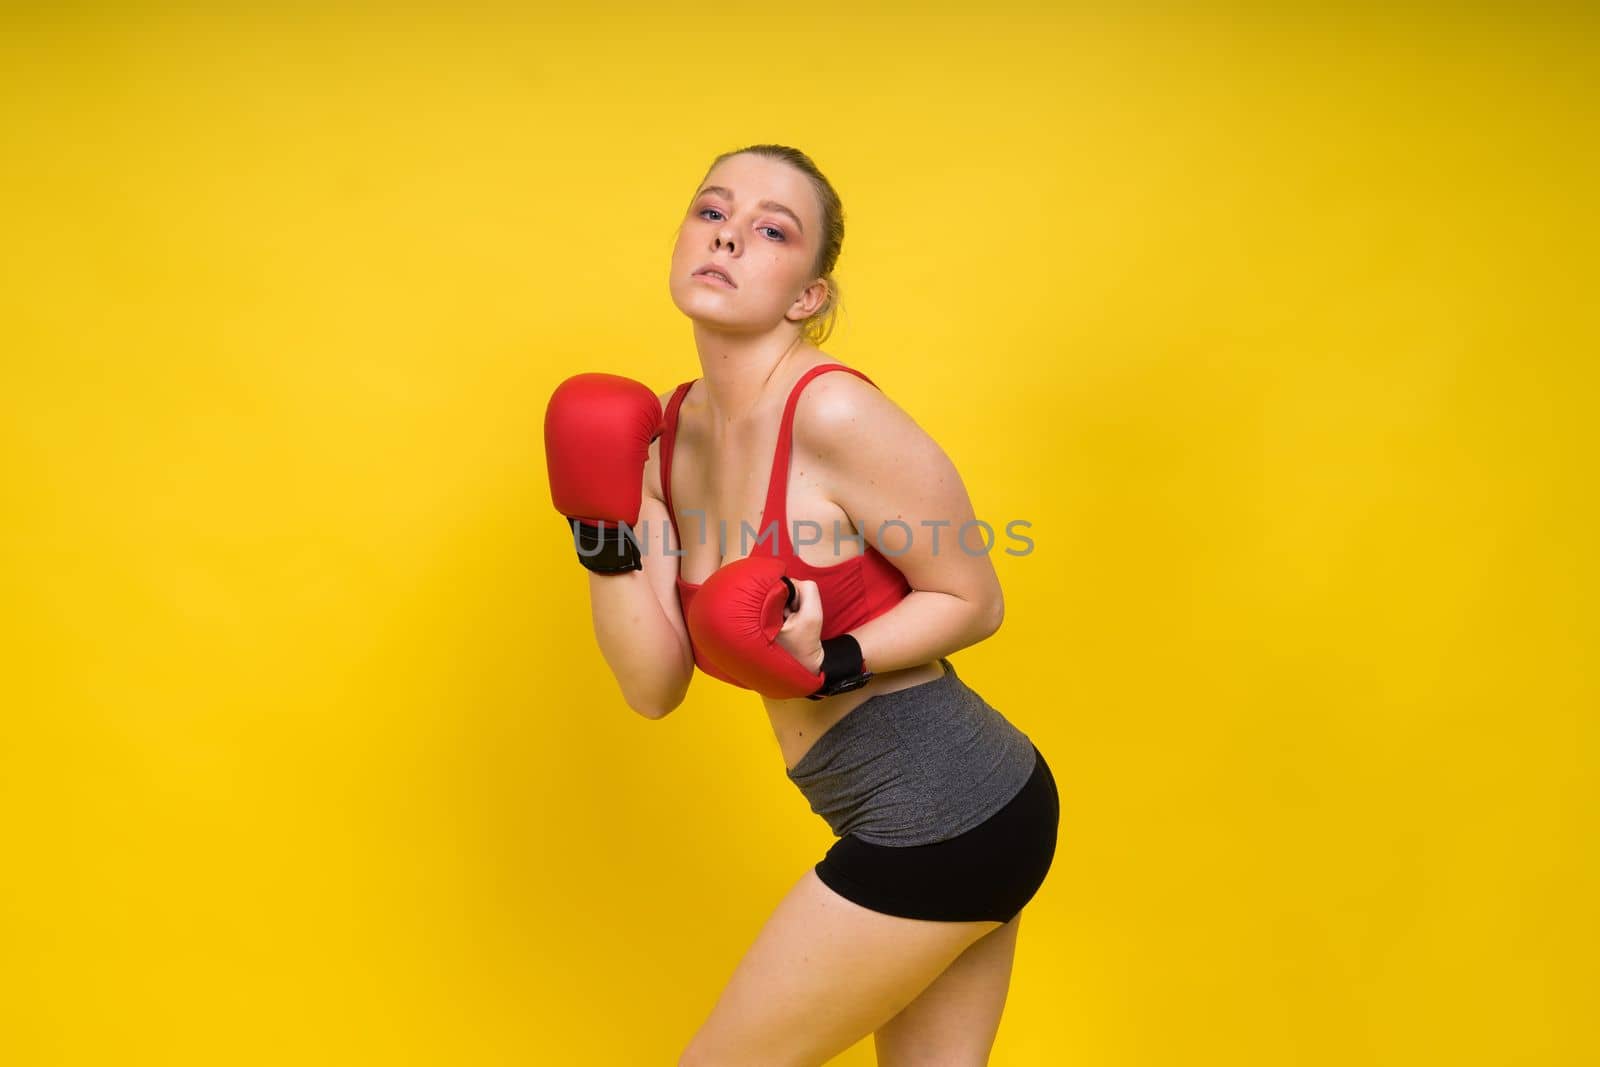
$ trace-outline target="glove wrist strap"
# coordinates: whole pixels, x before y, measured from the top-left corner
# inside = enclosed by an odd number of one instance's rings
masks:
[[[574,536],[574,543],[580,563],[594,573],[603,574],[625,573],[642,569],[639,547],[628,524],[621,522],[592,522],[581,519],[567,519]]]
[[[863,654],[856,638],[848,633],[822,640],[823,660],[820,670],[824,677],[823,685],[814,693],[809,695],[808,699],[817,700],[859,688],[867,683],[873,676],[872,672],[865,671]]]

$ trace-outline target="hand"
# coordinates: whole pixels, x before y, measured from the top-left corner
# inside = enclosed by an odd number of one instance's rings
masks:
[[[777,643],[812,672],[820,672],[824,656],[820,633],[824,621],[819,590],[814,580],[790,579],[795,588],[796,608],[792,611],[786,611],[783,624],[776,638]]]
[[[813,581],[789,582],[782,560],[758,552],[722,566],[705,581],[688,607],[685,621],[697,650],[740,685],[776,699],[804,698],[817,692],[827,681],[820,669],[822,657],[818,637],[821,624],[820,600]],[[807,587],[802,602],[801,586]]]

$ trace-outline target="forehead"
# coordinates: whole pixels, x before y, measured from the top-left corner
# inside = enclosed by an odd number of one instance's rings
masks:
[[[715,166],[697,188],[702,189],[709,185],[721,186],[731,190],[738,205],[753,204],[762,200],[774,200],[793,210],[801,219],[809,232],[814,232],[818,226],[819,207],[809,179],[800,171],[783,161],[743,153],[725,160]]]

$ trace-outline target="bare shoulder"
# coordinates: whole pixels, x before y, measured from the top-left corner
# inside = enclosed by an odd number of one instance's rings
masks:
[[[886,544],[894,546],[892,562],[914,588],[950,593],[971,603],[989,606],[1001,604],[998,579],[988,555],[939,549],[939,529],[964,530],[975,518],[974,507],[958,470],[947,453],[901,406],[872,384],[848,373],[821,374],[801,395],[808,398],[796,406],[796,440],[819,465],[815,477],[831,499],[881,552]]]
[[[819,375],[807,384],[796,405],[794,423],[795,445],[822,458],[838,447],[853,448],[870,439],[883,448],[891,450],[925,435],[913,418],[880,387],[851,373],[832,372]]]

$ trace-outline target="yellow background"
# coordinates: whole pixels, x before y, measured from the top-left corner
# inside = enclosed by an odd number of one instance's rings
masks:
[[[1058,861],[1026,918],[995,1065],[1574,1064],[1595,1062],[1596,945],[1594,600],[1596,21],[1579,6],[1297,12],[1274,5],[1044,13],[1010,5],[615,8],[569,18],[444,4],[204,15],[142,6],[0,14],[0,353],[0,586],[6,621],[0,773],[0,1060],[8,1064],[671,1064],[775,902],[832,838],[790,784],[757,702],[702,675],[676,714],[652,724],[624,706],[590,632],[587,582],[548,498],[540,426],[550,389],[582,369],[624,373],[663,389],[700,374],[688,325],[666,293],[671,233],[712,156],[751,141],[791,143],[812,154],[845,199],[844,320],[825,350],[871,374],[954,458],[984,519],[1031,521],[1032,555],[996,555],[1009,611],[998,635],[956,657],[961,674],[1048,753],[1063,794]],[[835,1062],[870,1065],[870,1039]]]

